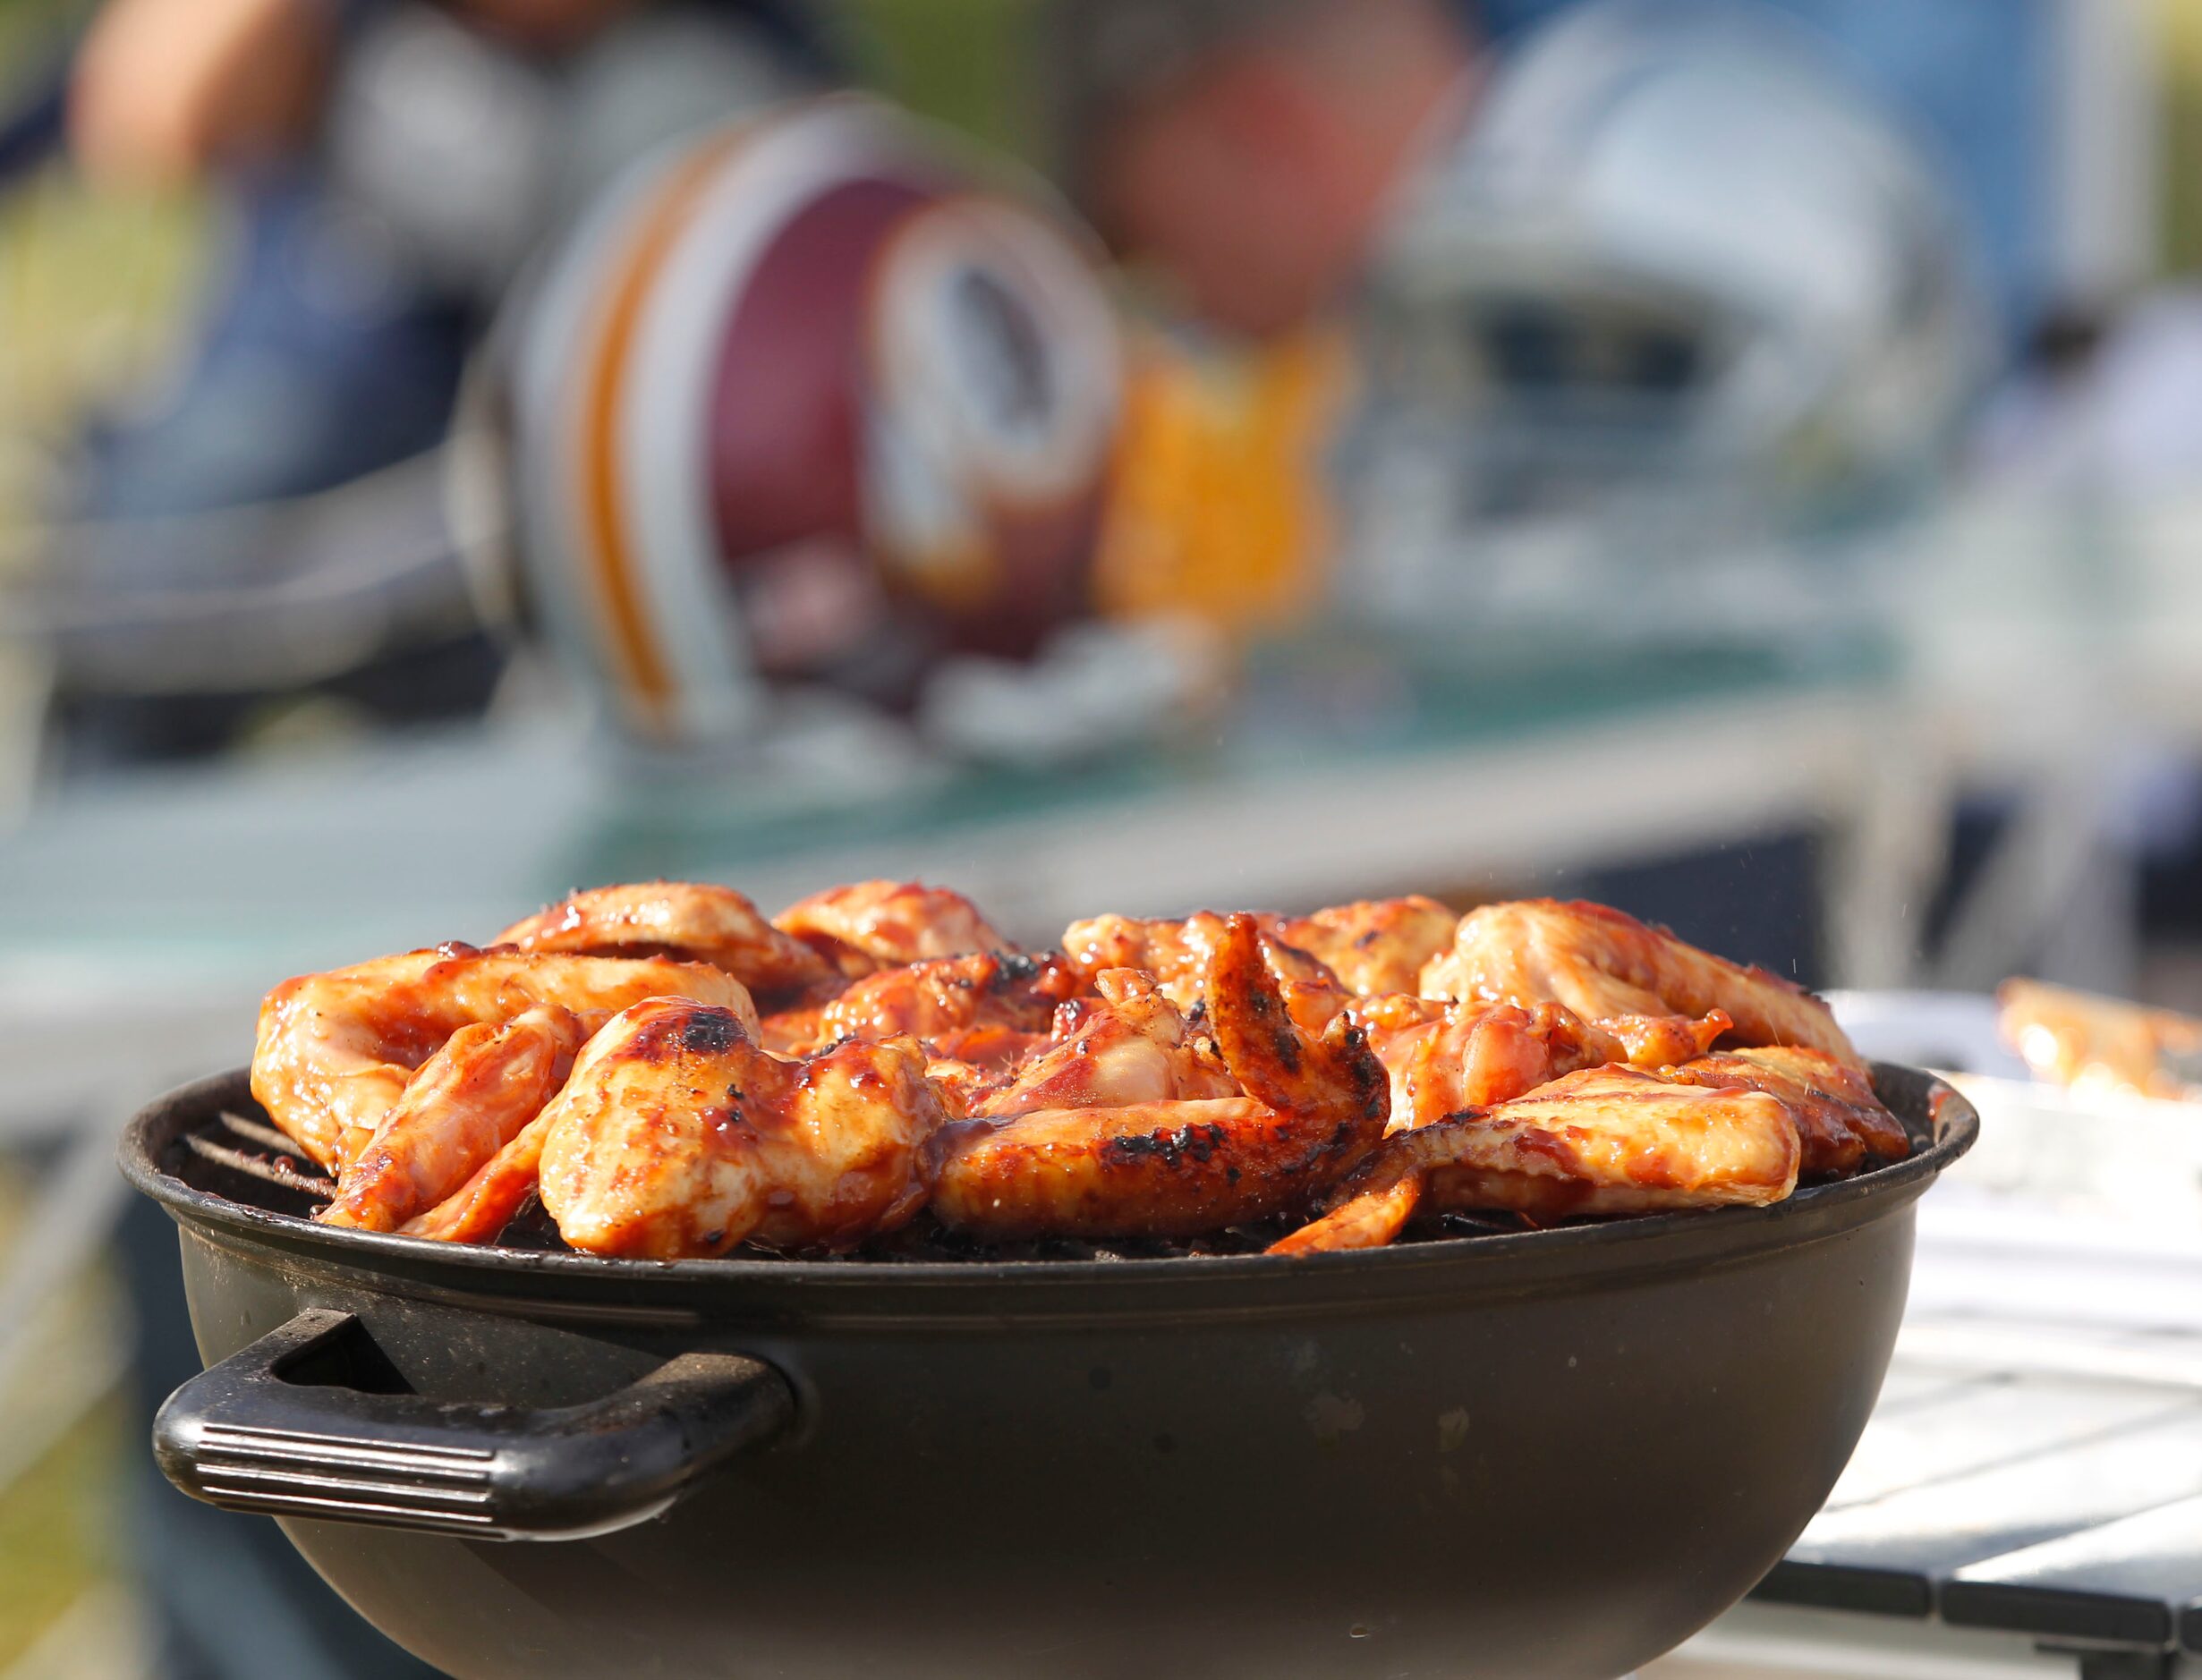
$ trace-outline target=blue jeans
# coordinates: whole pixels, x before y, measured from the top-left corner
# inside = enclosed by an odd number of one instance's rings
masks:
[[[81,515],[97,520],[151,518],[300,496],[328,489],[434,447],[445,436],[475,327],[473,308],[410,280],[359,215],[332,201],[308,174],[242,183],[234,200],[235,233],[214,297],[175,384],[149,413],[96,429],[85,439],[76,502]],[[269,698],[259,693],[119,694],[74,687],[65,661],[52,714],[59,768],[66,776],[150,760],[195,757],[223,751]],[[379,718],[400,723],[466,714],[484,705],[501,665],[496,650],[478,634],[439,647],[405,649],[325,686]],[[125,613],[133,595],[223,584],[202,545],[174,545],[153,534],[102,543],[95,560],[62,582],[96,619],[107,603]]]
[[[325,197],[309,176],[292,176],[243,185],[234,205],[237,234],[180,382],[149,415],[101,429],[88,440],[81,506],[92,517],[156,515],[293,496],[327,488],[434,445],[446,426],[473,327],[469,309],[415,284],[375,248],[373,230]]]

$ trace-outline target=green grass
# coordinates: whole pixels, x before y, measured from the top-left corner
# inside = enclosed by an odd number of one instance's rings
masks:
[[[1026,41],[1035,0],[858,0],[853,7],[867,70],[886,91],[923,114],[1021,156],[1032,157],[1040,134]]]
[[[2162,122],[2164,150],[2161,206],[2164,215],[2164,260],[2172,271],[2191,273],[2202,266],[2202,0],[2156,0],[2163,91]]]
[[[174,350],[189,301],[198,293],[209,245],[209,221],[204,203],[185,196],[100,194],[89,191],[64,170],[54,167],[0,198],[0,568],[9,536],[53,513],[65,482],[60,460],[88,414],[123,397]]]
[[[125,1577],[122,1492],[127,1453],[138,1448],[123,1401],[113,1393],[77,1418],[0,1490],[0,1672],[14,1663],[86,1591]],[[62,1421],[41,1405],[69,1387],[64,1370],[98,1360],[100,1345],[115,1335],[123,1307],[115,1280],[100,1268],[67,1284],[27,1331],[30,1339],[0,1401],[0,1457],[13,1464],[20,1429],[38,1432]],[[0,1257],[7,1254],[38,1184],[0,1158]]]
[[[0,1494],[0,1671],[14,1662],[86,1590],[122,1574],[120,1486],[123,1454],[130,1448],[123,1406],[112,1397],[80,1420],[39,1462]]]

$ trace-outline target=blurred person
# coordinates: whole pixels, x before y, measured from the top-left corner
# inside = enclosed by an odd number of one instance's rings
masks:
[[[829,47],[798,0],[108,0],[78,52],[66,113],[71,152],[94,183],[209,183],[227,233],[208,300],[176,369],[137,411],[88,438],[76,512],[89,520],[141,520],[278,501],[327,490],[433,448],[445,436],[470,348],[501,295],[539,241],[625,163],[665,139],[825,78]],[[213,751],[229,743],[268,700],[261,693],[132,696],[64,691],[58,708],[64,769]],[[468,711],[484,703],[500,661],[476,634],[452,645],[400,649],[327,686],[371,713],[395,720]],[[140,538],[98,547],[65,584],[91,602],[257,581],[281,556],[211,557]]]
[[[1135,345],[1126,437],[1096,571],[1104,607],[1128,617],[1187,610],[1243,636],[1289,630],[1321,602],[1336,533],[1322,461],[1354,402],[1354,356],[1337,311],[1349,299],[1405,184],[1464,122],[1479,72],[1476,40],[1456,11],[1437,0],[1060,0],[1045,21],[1060,168],[1075,200],[1130,267],[1135,282],[1158,306]]]
[[[1229,333],[1267,339],[1297,329],[1348,296],[1387,219],[1401,184],[1465,120],[1478,62],[1473,38],[1455,12],[1437,0],[1067,0],[1057,12],[1057,58],[1067,68],[1062,94],[1063,164],[1075,196],[1109,239],[1163,284],[1188,312]]]

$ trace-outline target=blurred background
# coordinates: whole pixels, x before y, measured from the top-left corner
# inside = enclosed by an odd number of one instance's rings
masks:
[[[968,890],[1010,931],[1043,945],[1075,914],[1552,891],[1595,895],[1809,985],[1980,990],[2017,972],[2181,1007],[2202,1000],[2202,0],[8,0],[0,6],[0,1676],[418,1673],[322,1591],[267,1524],[194,1507],[157,1482],[140,1445],[149,1407],[194,1363],[165,1224],[123,1202],[110,1156],[122,1116],[167,1082],[246,1059],[258,995],[289,972],[493,929],[577,884],[663,875],[727,880],[771,907],[838,879],[916,875]]]

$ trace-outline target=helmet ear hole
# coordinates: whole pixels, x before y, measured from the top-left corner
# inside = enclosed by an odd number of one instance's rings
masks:
[[[1118,419],[1119,367],[1113,322],[1080,253],[1022,205],[993,197],[946,197],[910,215],[883,255],[872,322],[873,428],[880,446],[866,487],[868,520],[882,562],[911,588],[951,615],[1014,618],[1064,611],[1051,549],[1084,539],[1063,533],[1064,516],[1094,501]]]
[[[979,178],[950,143],[875,100],[832,95],[686,140],[622,178],[563,245],[523,309],[511,408],[520,556],[562,652],[637,731],[677,741],[750,728],[773,683],[824,682],[895,704],[911,700],[934,659],[957,650],[1017,651],[1085,606],[1087,569],[1120,407],[1120,344],[1086,241],[1033,183]]]

